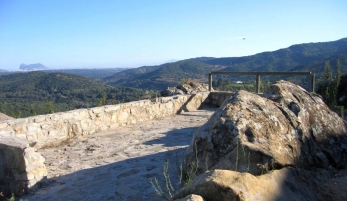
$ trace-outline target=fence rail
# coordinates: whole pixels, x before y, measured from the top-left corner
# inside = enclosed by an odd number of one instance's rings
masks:
[[[315,74],[311,72],[216,72],[218,71],[209,73],[209,91],[213,90],[212,89],[212,75],[255,75],[256,77],[256,93],[259,93],[260,89],[260,76],[263,75],[269,75],[276,76],[274,75],[292,76],[309,76],[311,77],[310,88],[311,92],[314,92],[315,80]]]

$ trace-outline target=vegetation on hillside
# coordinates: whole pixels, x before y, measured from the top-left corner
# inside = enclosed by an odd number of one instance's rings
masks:
[[[201,82],[205,82],[209,72],[213,70],[220,70],[221,68],[207,64],[201,62],[194,59],[187,59],[189,60],[184,60],[152,67],[142,67],[138,69],[131,69],[113,75],[103,80],[107,83],[114,86],[130,86],[138,88],[162,90],[168,87],[176,86],[182,79],[187,78]]]
[[[49,70],[50,73],[40,71],[28,73],[24,72],[0,76],[0,111],[12,117],[24,117],[32,115],[63,111],[79,108],[86,108],[100,105],[131,101],[154,97],[160,93],[154,90],[163,90],[169,87],[177,86],[183,78],[204,83],[208,82],[208,74],[212,71],[310,71],[316,73],[316,78],[324,80],[326,73],[326,61],[335,66],[338,59],[341,66],[347,66],[347,38],[331,42],[294,45],[290,47],[271,52],[265,52],[250,56],[223,58],[203,57],[188,59],[156,66],[144,66],[139,68],[127,69],[68,69],[62,70],[76,75],[63,73],[53,70]],[[221,90],[234,91],[242,89],[255,92],[255,76],[213,76],[213,88]],[[303,87],[308,90],[311,81],[304,76],[286,77],[282,76],[262,76],[261,92],[272,81],[283,79],[290,81]],[[347,73],[347,68],[340,68],[341,73]],[[330,74],[338,73],[334,67]],[[243,84],[238,84],[234,82],[242,80]],[[317,87],[321,90],[325,85]],[[329,78],[325,83],[330,83]],[[343,93],[341,88],[338,93]],[[90,77],[94,80],[84,77]],[[103,83],[95,80],[101,80]]]
[[[97,68],[93,69],[62,69],[48,70],[44,70],[44,72],[51,73],[64,73],[78,75],[90,78],[97,80],[101,80],[113,74],[121,72],[127,69],[125,68]]]
[[[0,76],[0,112],[16,118],[48,113],[66,111],[81,108],[88,108],[108,104],[113,104],[155,97],[157,92],[150,90],[144,90],[126,87],[113,87],[89,78],[80,76],[62,73],[48,73],[36,71],[34,72],[13,74]]]
[[[41,70],[41,72],[54,73],[64,73],[78,75],[90,78],[97,80],[101,80],[109,76],[122,71],[127,70],[127,68],[96,68],[92,69],[51,69]],[[29,71],[9,71],[1,70],[0,68],[0,75],[5,75],[22,73],[26,73]]]
[[[250,56],[222,58],[202,57],[183,60],[158,66],[147,66],[135,69],[131,69],[117,73],[104,79],[103,81],[114,86],[124,86],[148,89],[154,89],[161,90],[167,87],[172,87],[177,85],[182,79],[187,78],[201,82],[208,83],[208,73],[212,71],[302,71],[312,71],[319,77],[324,74],[324,62],[329,59],[332,63],[339,59],[342,65],[347,64],[347,38],[335,41],[319,43],[313,43],[294,45],[286,48],[271,52],[265,52]],[[308,85],[307,79],[300,77],[294,77],[289,80],[299,84]],[[249,82],[255,79],[249,76],[242,79],[244,81]],[[289,79],[286,77],[279,77],[275,79]],[[223,77],[216,76],[215,81]],[[341,72],[345,72],[343,68]]]
[[[333,76],[331,67],[329,61],[325,61],[325,70],[324,77],[319,80],[318,82],[317,93],[321,95],[323,99],[324,102],[333,110],[337,112],[343,116],[344,106],[340,106],[338,101],[339,97],[340,94],[341,96],[341,91],[343,87],[341,86],[341,79],[342,77],[344,81],[342,83],[345,83],[345,77],[341,76],[341,64],[339,60],[337,60],[336,63],[336,72],[335,76]]]

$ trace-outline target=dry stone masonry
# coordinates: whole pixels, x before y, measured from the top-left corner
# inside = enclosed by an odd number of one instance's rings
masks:
[[[14,137],[0,137],[0,190],[6,197],[9,193],[13,193],[18,196],[34,190],[38,187],[39,183],[43,181],[47,175],[47,171],[44,163],[45,159],[37,152],[35,148],[31,147],[30,146],[27,140],[22,139]]]
[[[47,171],[44,162],[44,158],[35,150],[42,148],[52,146],[56,146],[65,141],[75,137],[81,136],[92,135],[98,132],[116,129],[128,125],[133,125],[150,120],[157,119],[170,116],[187,111],[194,111],[206,103],[221,102],[225,96],[211,96],[209,92],[201,92],[196,94],[168,97],[164,97],[153,100],[145,100],[115,105],[110,105],[86,109],[81,109],[64,112],[45,115],[40,115],[27,118],[0,121],[0,192],[6,195],[13,193],[17,196],[34,190],[44,182],[47,175]]]
[[[144,100],[114,105],[109,105],[87,109],[79,109],[66,112],[56,113],[0,122],[0,137],[6,136],[16,137],[27,140],[32,143],[38,148],[66,140],[73,137],[78,136],[92,135],[97,132],[118,128],[128,125],[132,125],[146,121],[174,115],[178,112],[182,112],[192,110],[196,110],[209,96],[209,92],[202,92],[197,94],[159,98],[154,100]]]

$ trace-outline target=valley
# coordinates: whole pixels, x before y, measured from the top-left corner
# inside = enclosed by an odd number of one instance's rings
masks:
[[[144,66],[136,68],[66,69],[46,69],[38,71],[11,71],[0,70],[0,112],[15,118],[65,111],[80,108],[85,108],[153,98],[160,96],[160,91],[170,87],[174,87],[185,80],[189,80],[204,83],[208,83],[208,74],[212,71],[264,71],[268,72],[275,71],[310,71],[316,73],[316,84],[324,75],[326,62],[330,62],[332,74],[336,74],[337,61],[340,61],[342,74],[347,74],[347,37],[339,40],[327,42],[300,44],[270,52],[264,52],[249,56],[217,58],[211,57],[202,57],[187,59],[155,66]],[[243,90],[254,91],[254,76],[215,76],[213,86],[216,90]],[[284,79],[308,88],[308,80],[304,77],[292,77],[278,76],[274,77],[264,76],[261,81],[263,90],[272,81]],[[233,84],[240,80],[243,84]]]

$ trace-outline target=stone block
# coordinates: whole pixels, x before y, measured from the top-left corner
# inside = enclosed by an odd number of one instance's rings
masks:
[[[47,172],[46,168],[44,164],[44,158],[33,148],[29,146],[29,142],[25,140],[19,138],[13,137],[7,138],[0,138],[0,154],[1,158],[0,163],[0,190],[4,196],[8,196],[14,193],[16,198],[17,197],[29,192],[36,190],[37,186],[36,184],[47,176]]]
[[[117,118],[117,120],[122,122],[127,120],[128,119],[130,114],[129,115],[130,112],[126,110],[122,110],[119,114]]]
[[[22,126],[15,126],[13,129],[16,135],[24,134],[27,130]]]
[[[105,109],[104,107],[96,107],[92,108],[88,110],[89,114],[90,115],[104,113]]]
[[[0,125],[0,129],[1,129],[5,128],[9,126],[8,123],[4,122],[1,122]]]
[[[110,105],[104,106],[104,109],[105,113],[113,113],[118,110],[120,109],[120,105],[119,104],[117,105]]]
[[[63,114],[62,115],[62,119],[74,119],[74,118],[76,115],[76,113],[74,112],[67,112]]]
[[[28,123],[28,119],[24,118],[19,118],[21,119],[16,119],[9,121],[6,122],[11,126],[17,125],[20,124],[24,124]]]
[[[32,119],[34,119],[33,122],[38,123],[40,123],[46,121],[46,115],[38,115],[40,116],[36,116]]]
[[[26,125],[27,131],[30,132],[40,132],[41,130],[40,124],[34,123],[30,123]]]
[[[0,130],[0,136],[11,136],[15,135],[15,131],[10,127],[6,127],[6,128]]]
[[[93,124],[91,120],[89,119],[82,119],[81,122],[81,129],[85,130],[90,128],[93,127]]]

